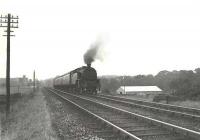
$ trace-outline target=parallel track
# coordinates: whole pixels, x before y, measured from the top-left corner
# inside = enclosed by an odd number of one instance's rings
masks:
[[[185,114],[193,115],[194,117],[196,116],[200,116],[200,109],[194,108],[185,107],[181,106],[167,104],[152,102],[147,101],[132,99],[128,99],[126,98],[113,96],[109,95],[104,95],[102,94],[98,96],[103,97],[119,100],[121,101],[125,101],[133,103],[140,105],[146,105],[146,106],[158,108],[168,110],[173,112],[174,111],[179,112]]]
[[[107,96],[85,96],[88,98],[110,105],[121,108],[122,109],[135,113],[146,116],[166,122],[183,127],[199,132],[200,132],[200,115],[194,115],[195,111],[194,113],[194,109],[192,109],[193,113],[193,114],[189,114],[189,108],[187,108],[187,113],[179,111],[176,111],[168,109],[164,109],[161,107],[156,107],[145,105],[144,106],[141,102],[140,104],[134,102],[130,102],[132,101],[128,99],[122,100],[124,99]],[[198,108],[196,113],[197,114],[198,112]],[[182,108],[180,107],[178,106],[178,108]],[[175,106],[172,107],[175,108]]]
[[[71,101],[74,102],[84,109],[90,112],[97,118],[99,118],[107,124],[113,127],[116,132],[117,130],[121,134],[131,139],[146,140],[158,140],[156,139],[163,140],[190,140],[197,139],[200,137],[200,133],[187,129],[160,121],[144,116],[127,111],[116,107],[111,106],[83,97],[76,95],[69,94],[65,92],[61,91],[56,91],[51,89],[52,92],[57,94],[58,95],[63,98],[66,98]]]

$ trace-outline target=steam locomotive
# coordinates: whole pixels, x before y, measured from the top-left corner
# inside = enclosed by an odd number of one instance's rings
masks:
[[[91,64],[87,64],[87,66],[83,66],[74,70],[70,71],[70,72],[63,75],[59,76],[55,78],[54,79],[54,84],[53,82],[54,88],[63,90],[75,93],[85,94],[84,93],[92,94],[96,94],[99,89],[100,91],[100,82],[98,78],[97,80],[97,73],[95,69],[91,67]]]

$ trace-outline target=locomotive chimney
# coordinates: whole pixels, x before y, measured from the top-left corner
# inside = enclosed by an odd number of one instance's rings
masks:
[[[87,66],[90,67],[91,67],[91,63],[88,63]]]

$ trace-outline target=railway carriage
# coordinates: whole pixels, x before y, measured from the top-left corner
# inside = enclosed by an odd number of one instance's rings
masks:
[[[89,63],[87,66],[83,66],[63,75],[59,76],[54,79],[54,88],[59,89],[60,89],[76,93],[85,93],[96,94],[99,89],[100,91],[100,82],[98,78],[97,80],[97,73],[95,69],[94,68],[93,69]]]

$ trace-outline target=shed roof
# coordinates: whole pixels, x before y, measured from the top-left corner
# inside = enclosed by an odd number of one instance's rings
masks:
[[[125,86],[125,91],[128,92],[133,92],[136,91],[134,92],[148,91],[162,91],[159,87],[155,86]],[[124,90],[124,86],[119,87]]]

